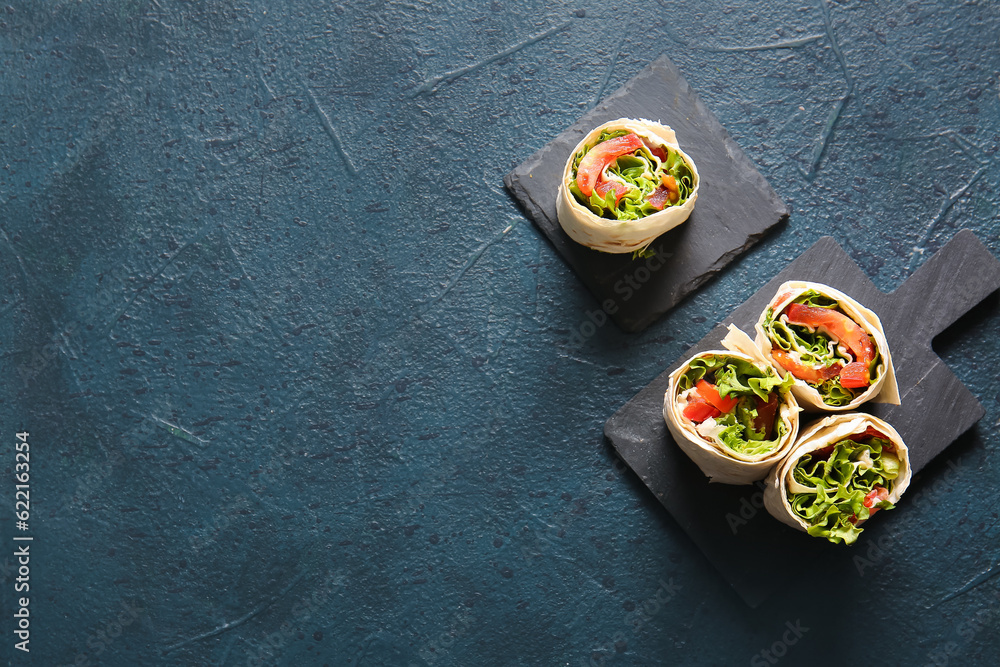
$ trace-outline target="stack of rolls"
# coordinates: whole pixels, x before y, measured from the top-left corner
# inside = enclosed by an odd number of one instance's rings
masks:
[[[677,444],[713,483],[748,484],[766,477],[765,506],[774,517],[795,528],[836,543],[854,544],[866,521],[879,510],[893,508],[911,479],[908,450],[899,433],[887,422],[855,410],[867,401],[900,403],[890,351],[878,316],[843,292],[819,283],[792,281],[781,285],[755,324],[755,340],[732,325],[722,343],[726,349],[695,354],[671,374],[664,400],[663,417]],[[834,413],[800,429],[798,413],[802,410]]]

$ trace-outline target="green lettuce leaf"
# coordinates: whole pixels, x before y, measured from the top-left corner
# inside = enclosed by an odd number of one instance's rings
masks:
[[[818,385],[813,385],[819,392],[825,404],[833,406],[840,406],[849,404],[855,397],[854,390],[843,387],[838,378],[831,378],[831,379]]]
[[[838,308],[838,302],[834,299],[821,294],[814,290],[807,290],[794,300],[794,302],[809,306],[833,309]]]
[[[850,521],[853,516],[859,522],[870,518],[871,510],[863,505],[864,497],[878,486],[889,490],[891,481],[897,479],[899,472],[899,459],[891,452],[885,450],[889,441],[871,437],[868,443],[860,443],[847,439],[837,442],[828,456],[808,453],[798,461],[792,473],[793,479],[800,484],[815,491],[787,494],[793,512],[809,524],[807,531],[810,535],[825,538],[834,543],[853,544],[863,529]],[[894,505],[885,500],[876,504],[879,509],[893,509]]]

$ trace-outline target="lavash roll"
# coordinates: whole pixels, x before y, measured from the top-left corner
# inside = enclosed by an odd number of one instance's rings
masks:
[[[585,246],[608,253],[630,253],[643,250],[657,237],[687,220],[694,208],[700,185],[700,178],[695,163],[678,145],[674,131],[669,127],[650,120],[621,118],[601,125],[586,135],[573,150],[565,165],[562,179],[557,195],[557,215],[560,225],[573,240]],[[578,201],[570,191],[569,186],[575,179],[573,173],[573,163],[576,155],[587,146],[592,145],[604,131],[625,130],[633,133],[655,145],[666,146],[679,153],[694,176],[694,189],[683,204],[665,207],[660,211],[635,220],[621,221],[600,217]]]
[[[900,404],[898,388],[889,348],[880,319],[875,313],[841,291],[820,283],[801,281],[788,281],[780,286],[768,306],[776,313],[780,313],[793,301],[805,292],[811,290],[837,301],[839,308],[871,336],[881,358],[869,387],[854,397],[850,402],[840,406],[827,404],[823,399],[819,391],[803,380],[797,378],[793,390],[802,408],[831,412],[844,412],[854,410],[867,401],[895,404]],[[765,331],[764,325],[767,313],[766,307],[755,326],[756,335],[755,344],[767,360],[778,369],[782,368],[772,356],[772,343]]]
[[[748,484],[761,479],[789,452],[798,434],[800,407],[791,391],[785,391],[780,397],[777,415],[784,424],[785,432],[780,438],[774,449],[766,453],[749,456],[732,450],[720,443],[701,436],[692,421],[683,416],[684,406],[678,404],[680,378],[687,372],[694,360],[713,355],[743,360],[770,374],[775,374],[775,370],[760,359],[750,355],[726,350],[718,350],[697,353],[671,373],[667,390],[664,397],[663,415],[669,431],[678,445],[712,482],[731,484]]]
[[[763,503],[770,514],[787,525],[804,532],[808,531],[810,524],[794,512],[788,498],[790,485],[793,490],[797,484],[793,478],[793,471],[802,457],[835,444],[853,435],[863,433],[870,427],[887,436],[894,447],[894,453],[899,460],[899,471],[897,477],[887,487],[889,503],[896,504],[908,486],[911,478],[911,471],[907,448],[898,432],[885,421],[866,413],[832,414],[810,424],[800,435],[791,451],[779,465],[775,466],[767,477]],[[859,526],[865,521],[859,521],[855,524]]]

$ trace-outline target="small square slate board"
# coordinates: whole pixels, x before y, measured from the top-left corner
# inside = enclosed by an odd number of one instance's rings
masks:
[[[644,329],[760,240],[767,232],[788,219],[788,209],[713,114],[707,109],[667,57],[661,57],[503,178],[506,185],[530,217],[579,276],[600,304],[611,298],[618,306],[611,318],[627,333]],[[625,299],[613,288],[644,264],[644,260],[633,261],[630,254],[615,255],[592,250],[569,239],[557,221],[556,197],[561,175],[573,148],[589,132],[602,123],[622,117],[643,118],[661,122],[675,129],[680,146],[695,160],[702,180],[698,200],[690,219],[652,242],[659,256],[670,258],[631,298]]]
[[[661,415],[669,373],[698,351],[720,348],[730,322],[754,337],[753,326],[780,284],[790,279],[825,283],[850,295],[880,315],[894,362],[901,399],[899,406],[869,402],[862,408],[894,425],[908,446],[914,475],[985,414],[979,402],[931,349],[932,339],[1000,286],[1000,263],[969,230],[961,230],[891,295],[880,292],[832,238],[824,236],[614,414],[606,423],[604,435],[739,594],[752,608],[760,604],[771,592],[814,571],[819,559],[850,559],[858,551],[805,535],[775,520],[762,508],[762,485],[735,486],[711,483],[673,441]],[[822,415],[803,414],[803,426]],[[892,514],[878,516],[877,521],[891,521]]]

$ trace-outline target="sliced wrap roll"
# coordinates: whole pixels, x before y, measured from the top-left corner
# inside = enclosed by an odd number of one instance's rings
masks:
[[[899,434],[885,421],[864,413],[833,414],[817,421],[804,430],[792,451],[768,476],[764,496],[764,503],[770,514],[794,528],[836,543],[853,544],[862,530],[861,525],[873,514],[882,509],[892,509],[908,486],[911,474],[907,448]]]
[[[609,253],[629,253],[643,250],[657,237],[683,222],[689,217],[697,199],[700,181],[694,161],[679,148],[674,131],[669,127],[653,121],[622,118],[601,125],[585,136],[573,150],[566,164],[557,196],[557,212],[560,225],[572,239],[590,248]]]
[[[881,322],[876,314],[839,290],[819,283],[791,281],[782,284],[757,322],[755,343],[765,357],[777,368],[789,371],[797,379],[793,391],[804,408],[838,412],[852,410],[869,400],[899,405],[899,395],[890,353]]]
[[[663,416],[675,441],[711,481],[732,484],[748,484],[764,478],[768,472],[790,449],[798,433],[800,409],[790,389],[793,379],[787,375],[783,378],[762,359],[736,352],[721,350],[695,354],[671,374],[664,398]]]

